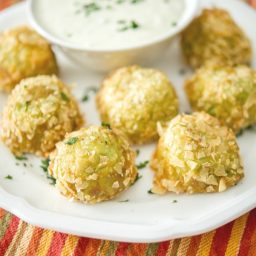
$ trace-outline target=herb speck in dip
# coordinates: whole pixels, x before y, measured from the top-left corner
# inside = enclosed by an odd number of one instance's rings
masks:
[[[144,42],[148,42],[174,29],[179,22],[185,9],[185,0],[91,0],[37,0],[35,6],[36,16],[40,24],[50,33],[74,45],[86,47],[94,49],[114,49],[122,47],[130,47],[135,46],[139,43]]]

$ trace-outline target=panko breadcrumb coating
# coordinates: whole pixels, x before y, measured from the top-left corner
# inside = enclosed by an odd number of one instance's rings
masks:
[[[154,180],[153,193],[162,194],[169,191],[177,193],[221,192],[232,186],[236,185],[243,176],[243,168],[241,164],[238,147],[235,136],[231,129],[221,125],[217,119],[203,112],[196,112],[191,115],[180,115],[173,119],[165,130],[161,131],[161,136],[156,150],[151,161],[151,166],[155,172]]]
[[[185,83],[185,88],[187,96],[194,111],[204,111],[220,120],[221,124],[226,125],[231,128],[236,133],[245,128],[256,123],[256,71],[246,66],[239,66],[235,67],[225,66],[214,66],[208,65],[198,70],[194,76]]]
[[[56,145],[56,150],[50,156],[49,174],[53,176],[56,180],[56,186],[64,196],[87,203],[95,203],[111,199],[115,197],[134,183],[137,175],[137,170],[135,166],[135,153],[130,147],[127,140],[117,131],[104,127],[91,126],[67,135],[64,141],[60,142]]]
[[[54,148],[56,143],[63,139],[66,133],[80,128],[83,123],[83,119],[80,113],[77,103],[72,95],[66,85],[61,82],[56,76],[39,76],[38,77],[30,78],[22,80],[21,83],[16,86],[9,96],[7,104],[4,109],[0,127],[0,135],[2,140],[10,149],[14,154],[19,155],[23,153],[34,153],[43,156],[47,156]]]
[[[103,122],[109,123],[111,126],[120,130],[127,136],[132,143],[136,144],[140,144],[154,140],[158,137],[157,130],[157,122],[163,123],[170,120],[178,114],[178,100],[174,88],[166,76],[159,71],[152,69],[148,69],[137,66],[131,66],[118,69],[114,73],[104,80],[103,84],[96,98],[98,108]]]
[[[199,17],[195,18],[193,22],[188,26],[182,34],[181,45],[186,61],[194,68],[198,68],[209,62],[212,63],[223,63],[232,65],[241,64],[250,64],[252,57],[252,50],[250,41],[241,29],[235,22],[227,11],[215,8],[213,9],[205,9]]]
[[[53,52],[48,42],[37,33],[33,30],[27,27],[23,26],[10,29],[0,34],[0,90],[10,92],[22,79],[38,75],[48,75],[57,74],[58,70],[56,60]]]

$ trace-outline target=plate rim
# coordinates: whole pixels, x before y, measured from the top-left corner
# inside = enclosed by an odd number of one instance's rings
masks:
[[[143,225],[91,220],[91,219],[62,214],[40,209],[30,204],[23,198],[10,194],[1,187],[0,188],[0,207],[1,207],[10,212],[29,224],[38,226],[42,228],[75,235],[99,239],[103,239],[122,242],[137,242],[144,243],[159,242],[171,239],[201,234],[207,232],[225,224],[235,219],[256,207],[256,187],[249,190],[239,196],[239,200],[234,200],[232,204],[228,206],[229,210],[227,214],[227,209],[223,208],[213,214],[213,218],[209,222],[209,217],[205,217],[203,221],[199,219],[195,220],[191,223],[187,223],[187,221],[178,221],[168,225],[159,225],[155,224],[149,226]],[[21,2],[0,12],[1,19],[18,11],[26,11],[27,2]],[[241,2],[239,3],[250,10],[250,8],[245,3]],[[127,232],[120,232],[125,227]],[[72,227],[71,223],[74,224],[79,224]],[[63,223],[68,223],[68,225],[63,225]],[[228,0],[232,2],[236,0]],[[238,203],[240,207],[237,209]]]

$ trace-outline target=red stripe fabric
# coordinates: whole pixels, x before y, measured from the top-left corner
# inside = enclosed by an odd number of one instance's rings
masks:
[[[80,238],[78,241],[77,245],[75,249],[74,254],[73,256],[79,256],[83,255],[84,250],[85,251],[90,239],[88,238]]]
[[[251,245],[251,238],[256,228],[256,209],[254,209],[254,210],[250,212],[246,225],[243,236],[241,242],[241,244],[238,256],[243,256],[247,255]]]
[[[115,255],[117,256],[121,256],[125,255],[126,252],[130,244],[128,243],[126,243],[122,242],[124,243],[119,243],[119,244],[116,251]]]
[[[14,216],[13,216],[11,220],[8,228],[5,234],[0,243],[0,254],[1,256],[4,255],[10,244],[16,232],[20,221],[18,217]]]
[[[166,241],[161,243],[160,244],[157,251],[157,256],[165,256],[168,250],[170,243],[170,241]]]
[[[229,239],[231,234],[232,228],[234,223],[232,222],[216,230],[216,232],[213,238],[212,244],[210,252],[210,255],[214,256],[225,255],[225,253]]]
[[[61,255],[61,252],[64,245],[67,237],[69,235],[63,233],[55,232],[53,236],[51,244],[47,254],[47,256],[57,256]]]

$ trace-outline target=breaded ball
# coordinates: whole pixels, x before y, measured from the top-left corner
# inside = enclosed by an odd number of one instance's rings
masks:
[[[6,31],[0,34],[0,90],[10,92],[22,79],[38,75],[48,75],[57,74],[58,70],[56,60],[53,52],[48,42],[33,30],[29,28],[24,26],[25,27],[17,27]]]
[[[137,175],[137,170],[135,164],[135,153],[130,147],[127,140],[117,131],[104,127],[91,126],[67,135],[64,141],[60,142],[56,145],[56,150],[50,156],[49,174],[53,176],[56,180],[56,186],[64,196],[87,203],[95,203],[111,199],[115,197],[134,183]]]
[[[131,66],[118,69],[111,75],[105,79],[101,88],[96,97],[97,105],[102,121],[110,124],[114,128],[121,130],[129,139],[133,144],[142,144],[153,140],[158,137],[157,130],[157,122],[163,123],[170,120],[178,114],[178,100],[174,88],[166,76],[159,71],[152,69],[148,69],[137,66]]]
[[[223,63],[232,65],[241,64],[250,64],[252,57],[252,50],[250,41],[241,29],[235,22],[227,11],[215,8],[213,9],[205,9],[199,17],[195,18],[193,22],[188,26],[182,34],[181,45],[186,61],[194,68],[198,68],[207,63]]]
[[[226,67],[218,66],[205,66],[197,71],[195,75],[185,83],[186,94],[194,111],[204,111],[216,117],[220,120],[221,124],[226,125],[232,129],[236,133],[245,128],[256,123],[256,71],[253,70],[246,66],[239,66],[235,67],[225,66]]]
[[[161,131],[161,136],[156,150],[151,161],[151,166],[155,173],[153,191],[155,193],[162,194],[168,191],[179,193],[221,192],[232,186],[236,185],[243,176],[243,168],[241,164],[239,153],[239,148],[236,142],[236,138],[231,129],[221,125],[217,119],[203,112],[196,112],[191,115],[186,115],[182,114],[178,116],[171,121],[166,129]]]
[[[67,87],[56,76],[40,76],[32,78],[24,79],[21,83],[16,86],[9,96],[7,104],[4,109],[0,127],[0,135],[2,140],[10,149],[14,154],[19,155],[23,153],[34,153],[43,156],[47,156],[54,148],[56,143],[63,139],[66,133],[80,128],[83,123],[83,119],[78,108],[77,103]]]

